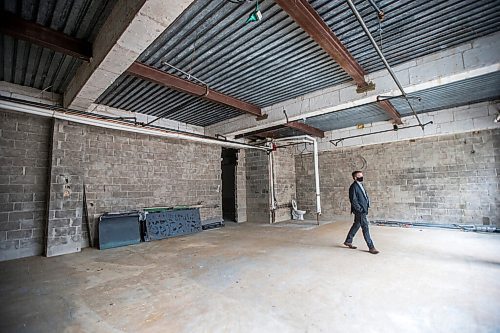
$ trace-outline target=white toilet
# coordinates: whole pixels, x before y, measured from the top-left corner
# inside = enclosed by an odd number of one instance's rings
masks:
[[[292,219],[297,220],[304,220],[304,217],[303,217],[306,212],[307,211],[299,210],[297,208],[297,204],[295,200],[292,200]]]

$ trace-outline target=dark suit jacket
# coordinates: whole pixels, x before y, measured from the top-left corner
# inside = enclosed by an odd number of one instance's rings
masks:
[[[368,194],[365,187],[366,197],[360,186],[359,186],[355,180],[351,185],[349,189],[349,197],[351,205],[351,213],[358,214],[368,214],[369,203]]]

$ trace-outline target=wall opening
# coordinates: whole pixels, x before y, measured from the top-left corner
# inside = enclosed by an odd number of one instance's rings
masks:
[[[222,209],[223,217],[224,221],[236,222],[236,176],[237,154],[237,150],[229,148],[222,148],[221,171],[222,169]]]

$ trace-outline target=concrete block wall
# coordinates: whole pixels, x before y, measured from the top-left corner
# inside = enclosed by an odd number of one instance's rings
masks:
[[[247,221],[252,222],[265,223],[269,223],[271,218],[270,213],[269,179],[268,157],[266,152],[258,150],[247,150],[245,154],[247,189]]]
[[[80,252],[82,245],[81,238],[83,207],[83,185],[85,170],[86,126],[66,121],[55,120],[52,138],[50,181],[50,197],[48,208],[46,255],[51,256],[69,253]]]
[[[90,214],[95,215],[111,211],[132,210],[150,206],[194,205],[200,203],[213,208],[200,208],[201,220],[222,219],[221,194],[219,190],[221,186],[221,147],[177,140],[169,140],[157,137],[94,127],[87,127],[85,162],[86,166],[85,175],[87,199]]]
[[[274,164],[274,172],[275,180],[274,189],[277,208],[275,215],[275,222],[285,221],[291,219],[291,200],[296,198],[296,180],[294,149],[289,147],[280,149],[273,152]]]
[[[220,147],[94,127],[70,122],[0,111],[0,136],[0,261],[44,253],[48,256],[77,252],[88,244],[88,232],[83,216],[83,190],[85,185],[90,217],[96,217],[102,213],[138,209],[148,206],[164,206],[202,204],[210,207],[200,209],[202,219],[222,219],[220,186],[221,176]]]
[[[85,180],[87,203],[91,220],[103,213],[136,210],[145,207],[201,204],[213,207],[200,209],[201,219],[222,218],[221,203],[221,195],[218,189],[221,184],[220,171],[221,147],[176,140],[169,140],[152,136],[57,121],[54,133],[51,197],[51,208],[49,212],[49,231],[48,256],[80,251],[81,246],[87,244],[86,228],[82,228],[83,186]],[[90,229],[96,233],[92,225]]]
[[[237,154],[238,158],[236,168],[236,222],[240,223],[247,221],[247,204],[246,165],[246,150],[239,150]]]
[[[366,182],[366,187],[373,203],[368,218],[418,222],[500,225],[500,202],[498,198],[500,194],[500,129],[494,129],[457,134],[438,136],[357,147],[341,148],[331,151],[325,151],[320,154],[320,170],[323,213],[324,217],[349,217],[348,188],[352,181],[351,172],[357,169],[364,171]],[[309,210],[314,209],[314,190],[311,170],[305,166],[312,164],[312,155],[297,155],[295,161],[297,176],[297,193],[299,202],[305,203],[305,208]]]
[[[49,119],[36,117],[4,111],[0,111],[0,261],[42,254],[43,250],[47,193],[48,155],[49,140],[53,121]]]

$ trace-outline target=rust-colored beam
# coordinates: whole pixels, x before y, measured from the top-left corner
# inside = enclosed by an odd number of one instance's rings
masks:
[[[379,106],[381,106],[386,112],[393,120],[395,124],[402,125],[401,116],[399,113],[395,108],[390,101],[386,100],[382,100],[377,102]]]
[[[243,101],[197,84],[179,77],[165,72],[156,68],[136,61],[127,69],[127,74],[129,74],[154,83],[168,87],[175,90],[194,95],[209,101],[232,107],[256,116],[261,116],[261,109],[257,106]]]
[[[1,33],[36,44],[54,51],[74,57],[89,62],[92,56],[92,44],[83,40],[71,37],[61,32],[56,31],[38,24],[25,20],[8,12],[2,11],[0,13],[0,33]]]
[[[278,5],[292,17],[299,26],[339,64],[353,79],[360,88],[367,88],[368,84],[364,78],[365,71],[363,69],[320,16],[306,0],[275,0]]]
[[[264,139],[267,138],[271,138],[273,139],[277,137],[277,136],[276,132],[272,131],[267,131],[259,133],[253,135]]]
[[[285,125],[286,126],[297,130],[315,137],[324,138],[324,131],[321,130],[301,122],[293,121],[295,122],[290,122]]]
[[[285,125],[276,125],[274,126],[273,126],[245,133],[241,134],[235,136],[235,139],[238,139],[251,136],[257,136],[262,134],[265,135],[271,132],[281,129],[285,127]]]

